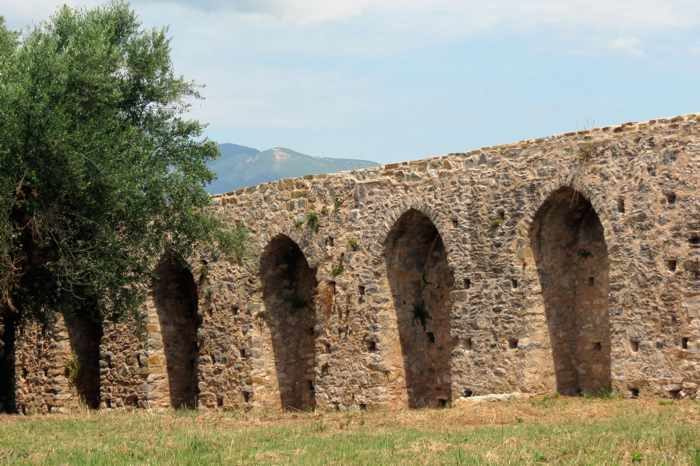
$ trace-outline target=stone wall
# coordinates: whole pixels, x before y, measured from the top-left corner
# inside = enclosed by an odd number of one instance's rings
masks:
[[[614,390],[626,396],[697,397],[700,370],[700,116],[688,116],[592,130],[373,169],[274,182],[216,197],[213,211],[230,225],[243,224],[251,231],[247,256],[241,263],[207,255],[190,259],[187,272],[164,273],[144,309],[142,325],[106,326],[101,341],[100,405],[105,406],[232,408],[283,407],[290,409],[363,409],[373,406],[446,406],[463,396],[515,392],[571,394]],[[42,395],[29,376],[17,377],[17,393]],[[27,358],[19,348],[24,341],[42,339],[26,332],[17,336],[17,359]]]

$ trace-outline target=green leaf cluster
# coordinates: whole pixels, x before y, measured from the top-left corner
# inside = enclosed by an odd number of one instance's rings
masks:
[[[0,19],[0,312],[40,316],[53,311],[70,312],[102,319],[117,318],[136,309],[152,276],[153,263],[167,251],[188,258],[200,244],[211,244],[227,236],[207,212],[210,199],[203,187],[214,178],[205,163],[219,155],[217,145],[203,137],[203,124],[186,117],[190,104],[200,97],[197,85],[174,73],[169,40],[165,30],[146,30],[126,3],[117,1],[95,9],[60,8],[49,21],[20,36],[8,30]]]

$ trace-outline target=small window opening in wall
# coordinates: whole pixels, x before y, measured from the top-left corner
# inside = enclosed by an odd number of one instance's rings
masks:
[[[632,398],[639,398],[640,394],[640,392],[639,388],[633,387],[631,388],[629,388],[630,396]]]
[[[438,404],[440,408],[447,408],[448,406],[448,400],[443,398],[439,398],[441,399],[438,399]]]
[[[467,277],[464,281],[464,288],[466,289],[470,289],[471,287],[471,280],[468,278]]]
[[[624,198],[618,198],[617,204],[617,208],[618,212],[623,213],[625,213],[625,202]]]
[[[363,303],[365,298],[365,295],[366,291],[365,286],[360,285],[359,287],[358,285],[359,303]]]
[[[519,283],[517,279],[511,279],[511,285],[513,289],[517,289],[519,287]]]
[[[588,279],[588,285],[591,286],[595,286],[595,277],[591,276]]]
[[[433,332],[427,332],[426,334],[430,343],[434,344],[436,340]]]
[[[509,348],[512,349],[516,349],[518,348],[519,340],[516,338],[509,338],[508,343]]]
[[[595,342],[593,346],[594,351],[601,351],[602,349],[602,343],[600,342]]]
[[[219,407],[223,407],[224,405],[224,399],[222,395],[218,395],[217,398],[217,406]]]
[[[367,348],[369,352],[377,352],[378,350],[378,346],[376,341],[371,340],[367,342]]]
[[[332,349],[331,344],[328,342],[324,342],[324,349],[326,353],[330,353]]]
[[[692,247],[700,247],[700,235],[696,234],[690,235],[689,242]]]
[[[668,192],[665,194],[666,198],[667,204],[672,205],[676,203],[677,197],[675,193],[673,192]]]
[[[664,343],[663,342],[659,340],[660,341],[657,341],[655,345],[657,349],[662,349],[664,347]]]
[[[455,228],[457,228],[459,226],[459,222],[457,218],[452,218],[452,223]]]
[[[670,272],[675,272],[677,269],[677,260],[673,259],[670,259],[666,261],[667,267]]]
[[[241,348],[240,351],[240,355],[242,359],[246,359],[248,356],[247,352],[245,348]]]
[[[683,337],[681,340],[681,348],[687,350],[689,346],[689,338],[687,337]]]
[[[473,342],[471,337],[469,337],[465,340],[464,345],[466,349],[471,351],[473,348]]]
[[[463,397],[471,397],[473,396],[473,392],[471,389],[467,388],[465,388],[462,393]]]
[[[327,364],[323,364],[321,367],[321,376],[327,376],[329,372],[329,365]]]
[[[632,351],[634,352],[638,352],[639,350],[639,340],[633,339],[631,340],[630,341],[630,346]]]
[[[252,393],[248,391],[242,391],[242,395],[245,403],[247,403],[251,401],[252,397]]]

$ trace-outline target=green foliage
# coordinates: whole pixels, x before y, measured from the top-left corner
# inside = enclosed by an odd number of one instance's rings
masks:
[[[586,259],[592,257],[592,253],[590,251],[583,249],[579,249],[577,252],[577,256],[581,258]]]
[[[320,222],[319,215],[315,212],[309,212],[306,216],[306,222],[307,228],[313,232],[313,233],[317,233],[319,230],[320,226]]]
[[[80,364],[77,357],[74,353],[71,358],[67,362],[65,366],[66,376],[69,382],[73,387],[77,387],[78,380],[80,373]]]
[[[333,266],[331,273],[333,277],[336,277],[340,275],[344,272],[344,267],[342,263],[342,262]]]
[[[234,229],[227,229],[221,224],[214,230],[218,248],[229,259],[239,264],[247,257],[250,232],[244,225],[238,224]]]
[[[490,226],[491,230],[496,230],[503,224],[505,220],[503,218],[499,217],[492,219]]]
[[[343,201],[339,197],[335,197],[334,200],[334,212],[340,211],[339,210],[342,205]]]
[[[217,243],[239,255],[242,233],[222,234],[218,224],[205,212],[210,200],[203,186],[214,177],[205,164],[218,155],[218,146],[202,137],[203,125],[184,116],[191,100],[199,98],[196,85],[175,74],[170,57],[170,44],[164,30],[145,30],[125,3],[115,2],[95,9],[79,10],[64,6],[50,19],[19,39],[0,23],[0,205],[0,308],[24,316],[45,315],[47,308],[115,319],[137,308],[155,260],[167,250],[187,258],[200,245]]]
[[[432,319],[427,308],[422,301],[414,304],[413,309],[413,316],[414,320],[419,321],[422,327],[425,329],[426,325],[428,319]]]
[[[578,151],[579,157],[581,161],[586,162],[590,161],[593,157],[597,146],[590,142],[586,142],[579,145]]]
[[[296,221],[295,219],[294,225],[295,229],[301,229],[303,226],[305,221],[297,219]]]
[[[355,238],[350,238],[348,241],[348,246],[352,251],[356,251],[359,250],[359,243],[357,239]]]

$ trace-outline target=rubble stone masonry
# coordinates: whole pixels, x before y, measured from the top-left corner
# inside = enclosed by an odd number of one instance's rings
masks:
[[[577,394],[614,391],[629,397],[699,398],[700,363],[700,114],[596,129],[372,169],[273,182],[215,197],[213,211],[230,226],[243,225],[251,232],[242,263],[209,254],[183,260],[166,256],[159,262],[157,281],[138,321],[102,325],[58,316],[50,325],[0,320],[0,409],[24,413],[66,411],[84,404],[93,408],[156,407],[327,409],[364,409],[377,406],[442,407],[468,396],[517,392]]]

